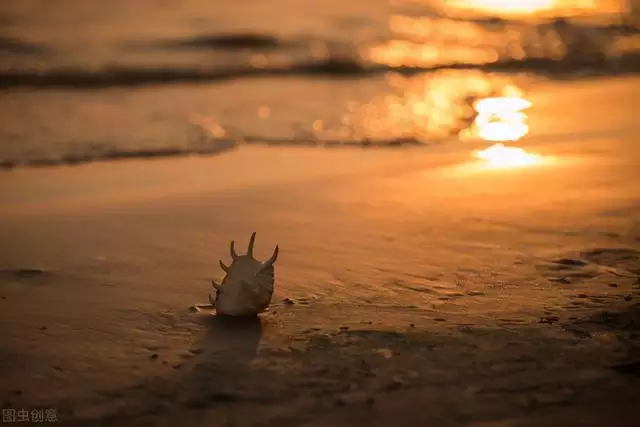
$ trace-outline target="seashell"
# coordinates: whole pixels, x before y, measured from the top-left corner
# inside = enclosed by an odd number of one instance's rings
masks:
[[[277,244],[271,257],[264,262],[254,259],[253,254],[256,232],[252,232],[246,255],[238,255],[235,250],[235,242],[231,241],[230,245],[231,265],[227,265],[220,259],[220,266],[226,274],[220,285],[212,280],[212,284],[216,294],[209,294],[209,300],[219,315],[242,316],[253,316],[262,312],[269,306],[274,290],[274,264],[278,256],[279,250]]]

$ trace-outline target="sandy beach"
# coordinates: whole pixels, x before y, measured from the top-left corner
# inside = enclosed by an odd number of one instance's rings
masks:
[[[216,156],[106,162],[49,168],[21,168],[0,174],[0,336],[0,397],[3,409],[51,408],[62,425],[351,426],[361,425],[514,426],[636,426],[640,363],[640,153],[636,133],[637,77],[542,83],[530,94],[534,107],[529,116],[531,135],[519,144],[543,159],[536,165],[500,169],[473,157],[474,143],[396,148],[312,148],[241,143],[232,151]],[[193,304],[206,303],[211,279],[223,276],[217,260],[228,260],[230,239],[243,249],[253,231],[257,232],[256,257],[267,258],[277,243],[281,252],[276,265],[276,292],[270,309],[256,318],[231,321],[193,310]]]

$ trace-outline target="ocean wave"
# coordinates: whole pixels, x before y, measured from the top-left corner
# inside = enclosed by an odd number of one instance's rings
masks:
[[[389,149],[407,147],[427,146],[425,142],[414,138],[368,139],[347,141],[339,140],[301,139],[274,138],[254,136],[248,136],[239,140],[210,138],[207,147],[166,147],[149,149],[111,150],[100,152],[84,152],[68,153],[57,156],[36,156],[20,160],[16,159],[10,159],[0,160],[0,169],[9,170],[26,167],[45,167],[82,164],[96,162],[141,159],[147,160],[165,158],[193,156],[209,156],[220,155],[235,150],[242,144],[255,145],[308,147],[325,148],[366,148]]]
[[[218,155],[237,148],[237,142],[229,139],[220,139],[218,140],[212,140],[210,146],[197,148],[191,147],[167,147],[147,149],[114,150],[116,149],[100,152],[93,152],[89,151],[85,152],[68,153],[58,156],[36,156],[20,160],[16,159],[12,159],[0,160],[0,169],[13,169],[19,167],[38,167],[68,165],[74,165],[99,161],[109,161],[133,159],[152,159],[201,155]]]
[[[356,77],[393,72],[406,75],[445,69],[477,69],[495,72],[529,72],[554,76],[572,76],[588,74],[605,74],[636,73],[640,71],[640,52],[631,52],[615,57],[595,57],[584,55],[574,55],[559,59],[549,58],[506,59],[484,63],[451,62],[431,66],[409,65],[391,65],[365,62],[357,58],[331,58],[301,62],[283,66],[211,68],[198,67],[164,68],[131,68],[116,66],[95,70],[65,67],[43,71],[35,70],[14,70],[0,71],[0,89],[8,89],[18,87],[43,88],[82,89],[185,83],[205,83],[245,78],[318,76],[331,77]]]
[[[337,77],[358,77],[389,72],[411,74],[443,69],[478,69],[492,71],[522,71],[535,73],[571,76],[577,72],[602,73],[637,72],[640,68],[640,28],[625,22],[598,24],[577,24],[562,18],[531,23],[493,19],[461,20],[449,17],[395,15],[390,19],[391,34],[385,37],[379,35],[367,41],[351,41],[298,36],[285,38],[266,33],[213,33],[146,41],[129,41],[115,50],[120,53],[118,60],[97,64],[78,66],[65,65],[65,52],[46,45],[36,44],[15,38],[0,38],[0,50],[19,56],[48,55],[48,61],[39,61],[35,67],[28,62],[6,60],[0,68],[0,89],[19,87],[80,89],[184,83],[204,83],[246,78],[302,76]]]
[[[237,49],[268,50],[285,48],[297,43],[285,40],[269,34],[249,33],[225,33],[221,34],[215,34],[201,35],[175,39],[169,39],[144,43],[138,43],[137,46],[142,49],[148,48],[173,49],[229,49],[233,50]]]

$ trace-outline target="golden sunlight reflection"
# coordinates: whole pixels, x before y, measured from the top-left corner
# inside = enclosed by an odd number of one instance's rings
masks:
[[[405,76],[395,73],[388,73],[385,78],[389,88],[387,92],[361,102],[350,102],[346,111],[338,119],[328,119],[314,123],[311,130],[317,138],[327,140],[337,139],[378,141],[411,140],[428,143],[455,139],[458,135],[483,140],[510,141],[518,139],[525,133],[522,124],[526,125],[524,115],[528,102],[521,95],[511,76],[493,75],[480,70],[441,70],[423,75]]]
[[[452,9],[465,10],[502,16],[512,16],[517,15],[521,16],[532,15],[552,14],[556,16],[566,15],[576,15],[582,12],[588,12],[609,13],[623,11],[628,7],[628,1],[622,0],[440,0],[445,9]]]
[[[475,157],[485,161],[489,167],[499,169],[529,166],[541,163],[543,157],[530,153],[519,147],[508,147],[503,143],[509,141],[514,142],[523,138],[529,131],[525,110],[532,106],[531,102],[523,97],[519,90],[513,86],[508,86],[504,91],[504,96],[487,97],[475,102],[474,107],[477,115],[471,127],[461,132],[461,136],[475,135],[484,140],[497,143],[486,149],[475,153]]]
[[[490,141],[515,141],[520,139],[528,133],[529,128],[526,122],[527,116],[521,111],[531,106],[530,102],[522,98],[516,97],[496,97],[494,98],[486,98],[476,103],[475,108],[478,114],[474,123],[481,138]]]
[[[559,0],[451,0],[447,2],[447,6],[464,9],[470,9],[478,11],[507,14],[528,14],[553,9],[558,7]]]
[[[500,61],[523,60],[534,58],[562,59],[572,49],[585,49],[586,44],[599,50],[600,37],[569,24],[570,30],[561,29],[555,20],[561,18],[621,16],[630,12],[630,0],[392,0],[392,4],[398,5],[414,3],[425,4],[425,13],[418,13],[419,8],[406,10],[400,7],[389,16],[388,26],[391,38],[371,46],[362,47],[361,56],[374,63],[395,67],[426,68],[456,64],[477,65],[493,64]],[[500,19],[494,20],[481,19],[488,16]]]
[[[474,103],[474,109],[477,114],[471,126],[467,129],[460,132],[461,139],[480,138],[484,140],[496,142],[505,141],[516,141],[522,138],[529,132],[529,128],[527,124],[527,116],[524,111],[531,106],[531,102],[523,98],[518,88],[514,86],[507,86],[503,91],[502,96],[485,97]]]
[[[542,162],[542,157],[538,155],[526,152],[524,149],[517,147],[508,147],[501,143],[497,143],[489,148],[475,153],[476,157],[487,162],[488,165],[493,168],[511,168],[535,165]]]

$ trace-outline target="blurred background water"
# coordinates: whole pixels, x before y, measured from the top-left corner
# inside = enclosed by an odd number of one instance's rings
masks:
[[[303,0],[170,1],[156,0],[93,2],[82,0],[17,0],[1,2],[0,14],[0,166],[9,167],[27,164],[51,165],[102,159],[216,153],[236,147],[238,141],[297,144],[376,145],[431,144],[469,136],[478,116],[477,101],[488,98],[523,97],[534,78],[571,79],[636,72],[640,63],[640,28],[637,24],[637,0],[333,0],[318,2]],[[511,132],[475,132],[486,140],[514,140],[524,136]]]

